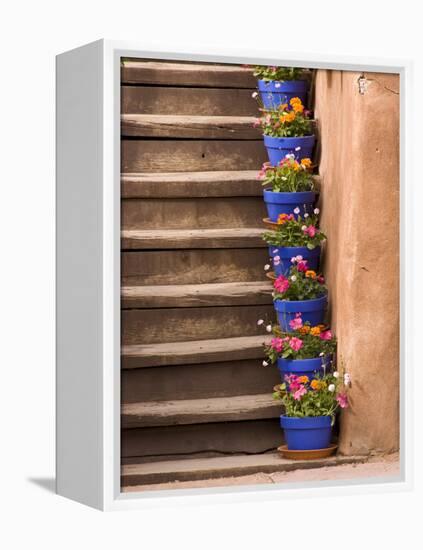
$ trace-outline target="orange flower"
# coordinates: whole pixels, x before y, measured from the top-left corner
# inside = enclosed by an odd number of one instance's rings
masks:
[[[301,334],[308,334],[310,331],[310,327],[308,325],[304,325],[298,329]]]
[[[293,105],[293,109],[295,113],[302,113],[304,110],[304,106],[298,103],[296,103]]]
[[[298,378],[298,381],[303,384],[307,383],[308,381],[309,383],[309,379],[308,376],[303,375]]]
[[[291,111],[292,112],[286,112],[282,114],[279,118],[280,122],[284,123],[291,122],[294,120],[295,120],[295,113]]]
[[[314,279],[316,278],[316,272],[313,270],[307,270],[305,274],[306,277]]]
[[[295,160],[292,164],[292,169],[293,167],[294,171],[299,171],[300,169],[300,164],[296,161]]]
[[[314,378],[311,382],[310,386],[315,390],[317,390],[319,388],[320,384],[321,383],[317,380],[315,379]]]
[[[298,105],[302,105],[302,102],[300,98],[298,97],[293,97],[292,99],[291,97],[290,104],[291,106]]]
[[[318,336],[321,332],[319,326],[315,326],[310,329],[310,334],[314,336]]]
[[[301,161],[301,165],[306,168],[310,168],[312,164],[312,163],[310,158],[303,158]]]
[[[288,218],[288,214],[284,213],[281,213],[278,218],[277,223],[281,225],[285,223],[287,223],[286,222]]]

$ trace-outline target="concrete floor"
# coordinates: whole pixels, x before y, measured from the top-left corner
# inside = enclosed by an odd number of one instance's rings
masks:
[[[161,490],[195,488],[233,486],[277,483],[310,482],[330,480],[347,480],[360,478],[391,477],[399,476],[400,472],[399,454],[395,453],[390,455],[373,457],[364,463],[338,465],[334,466],[303,470],[299,469],[294,471],[269,473],[259,473],[250,475],[193,481],[175,482],[151,485],[134,486],[125,488],[125,492],[133,492]]]

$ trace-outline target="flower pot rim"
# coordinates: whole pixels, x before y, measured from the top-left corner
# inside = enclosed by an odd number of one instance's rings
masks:
[[[314,143],[315,135],[316,134],[309,134],[302,136],[279,137],[270,136],[263,134],[263,137],[264,141],[269,140],[310,140],[311,137]]]
[[[275,299],[274,304],[277,311],[290,311],[288,312],[296,311],[296,306],[309,305],[313,305],[318,303],[327,302],[328,294],[328,292],[317,298],[306,300],[287,300]],[[293,305],[287,309],[283,310],[278,310],[277,305],[284,304],[284,305],[291,304]]]
[[[297,246],[289,247],[277,245],[268,245],[270,257],[274,254],[279,255],[283,257],[288,257],[292,254],[295,254],[294,250],[299,253],[304,252],[302,253],[307,253],[311,256],[319,256],[321,251],[321,246],[319,245],[312,249],[310,249],[305,246]],[[269,249],[278,249],[278,252],[274,253]],[[284,256],[285,250],[286,252]]]
[[[323,360],[323,358],[331,357],[329,356],[332,354],[326,354],[328,355],[321,356],[305,359],[295,359],[277,358],[277,362],[282,361],[288,363],[300,363],[312,361]]]
[[[328,415],[315,416],[295,417],[288,416],[284,415],[280,415],[280,425],[285,429],[300,429],[308,430],[306,429],[332,428],[332,416]]]

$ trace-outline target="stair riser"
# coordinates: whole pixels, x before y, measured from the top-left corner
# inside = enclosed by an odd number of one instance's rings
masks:
[[[121,86],[121,97],[122,113],[179,115],[216,116],[257,116],[258,112],[257,101],[252,98],[253,89],[233,89],[165,87],[133,86]]]
[[[238,197],[234,198],[171,199],[130,199],[122,201],[122,228],[127,229],[185,229],[191,227],[196,229],[242,227],[258,227],[262,225],[261,219],[266,215],[264,201],[259,197]]]
[[[259,453],[268,451],[276,448],[283,443],[283,433],[279,425],[279,419],[248,420],[247,421],[164,427],[124,429],[122,431],[121,450],[123,459],[128,459],[136,457],[149,457],[153,460],[164,460],[173,455],[187,455],[188,459],[194,452],[200,456],[212,456],[235,453]]]
[[[259,305],[255,306],[214,307],[196,308],[146,309],[122,310],[122,344],[143,344],[165,342],[233,337],[263,334],[263,327],[257,327],[257,320],[261,318],[266,320],[274,319],[274,310],[273,305]]]
[[[249,395],[268,392],[275,384],[280,383],[280,378],[276,367],[262,367],[262,359],[255,360],[233,361],[226,362],[159,367],[123,370],[121,375],[122,393],[122,402],[124,403],[181,399],[191,399],[240,395]]]
[[[125,62],[121,70],[121,82],[131,84],[150,84],[170,86],[174,85],[186,87],[187,86],[234,88],[253,88],[257,86],[257,82],[251,70],[244,69],[239,66],[226,66],[223,69],[213,64],[184,64],[181,62],[172,63],[154,62],[148,60],[145,62]]]
[[[122,285],[142,285],[195,284],[256,281],[263,279],[263,267],[269,260],[267,248],[252,248],[247,250],[243,249],[206,249],[154,251],[145,251],[123,252],[121,256]]]
[[[121,168],[122,172],[170,172],[226,170],[259,170],[263,162],[268,161],[262,139],[247,141],[203,140],[176,140],[170,139],[166,140],[154,139],[148,140],[134,139],[132,140],[122,140],[122,151]]]

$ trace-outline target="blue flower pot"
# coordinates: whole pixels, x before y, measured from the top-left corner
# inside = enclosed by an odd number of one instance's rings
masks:
[[[296,137],[273,137],[264,135],[264,144],[266,148],[270,163],[272,166],[276,166],[284,159],[287,154],[294,154],[296,159],[300,160],[304,158],[312,158],[313,149],[315,141],[315,135]]]
[[[277,222],[279,215],[283,213],[289,214],[293,214],[297,206],[300,210],[299,216],[300,214],[303,218],[305,213],[311,214],[313,211],[314,205],[316,201],[316,193],[312,191],[306,192],[276,192],[264,189],[263,195],[270,221]]]
[[[286,444],[289,450],[306,450],[325,449],[329,447],[331,442],[332,422],[331,416],[304,417],[300,418],[280,415],[280,425],[284,431]]]
[[[299,97],[305,107],[307,100],[308,81],[304,80],[280,81],[272,81],[258,80],[258,87],[264,107],[271,110],[278,109],[280,104],[287,103],[294,97]]]
[[[278,357],[277,364],[281,377],[282,382],[285,382],[285,376],[293,374],[299,376],[305,375],[312,381],[317,375],[322,376],[327,372],[329,372],[329,368],[331,363],[331,355],[327,356],[308,359],[295,360],[279,358]]]
[[[301,312],[303,323],[309,322],[312,327],[324,323],[325,312],[327,307],[327,294],[315,299],[300,301],[274,300],[274,306],[277,313],[278,321],[280,326],[283,331],[292,331],[288,323],[297,316],[295,314]]]
[[[302,256],[304,260],[307,260],[309,268],[315,271],[319,270],[321,247],[318,246],[311,250],[306,247],[285,247],[269,246],[269,253],[272,261],[275,256],[279,256],[280,260],[278,266],[273,261],[274,271],[277,276],[282,275],[288,275],[290,268],[292,267],[291,258],[300,255]]]

